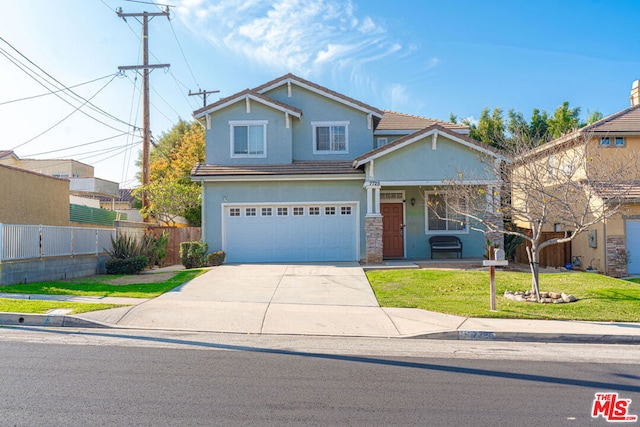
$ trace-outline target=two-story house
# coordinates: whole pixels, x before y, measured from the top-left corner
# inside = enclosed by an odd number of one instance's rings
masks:
[[[459,175],[459,170],[473,171],[478,185],[498,185],[495,177],[485,175],[478,155],[500,157],[485,145],[467,137],[468,129],[464,126],[381,110],[291,74],[287,74],[253,89],[247,89],[194,111],[194,115],[206,128],[206,163],[195,165],[191,178],[202,183],[202,216],[203,238],[212,250],[223,249],[229,262],[364,261],[371,263],[381,262],[383,258],[427,258],[431,256],[428,238],[434,235],[455,235],[462,241],[464,258],[483,256],[486,241],[482,231],[473,230],[465,218],[432,201],[456,195],[447,190],[447,181]],[[437,256],[458,256],[444,253]]]
[[[540,170],[546,170],[547,188],[551,188],[559,182],[562,189],[570,188],[572,194],[560,195],[556,203],[548,199],[548,221],[541,226],[542,232],[552,234],[573,233],[578,223],[589,226],[581,233],[577,234],[570,244],[571,260],[575,269],[598,272],[613,276],[624,276],[628,274],[640,275],[640,81],[635,81],[632,87],[630,107],[533,149],[515,164],[539,165]],[[528,195],[525,189],[532,189],[532,183],[521,177],[526,175],[520,171],[526,167],[522,166],[513,170],[513,202],[516,212],[523,212],[517,204]],[[525,229],[531,229],[531,221],[516,216],[513,222]],[[628,265],[624,262],[624,254],[630,257]],[[545,251],[556,250],[554,246],[549,246]],[[566,207],[561,209],[556,207],[566,203]],[[553,190],[545,194],[554,194]]]

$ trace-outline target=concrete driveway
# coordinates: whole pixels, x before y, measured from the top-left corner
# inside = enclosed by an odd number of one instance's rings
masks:
[[[134,307],[112,311],[111,318],[103,320],[125,327],[153,328],[245,333],[331,335],[356,336],[398,336],[399,332],[389,316],[379,305],[361,267],[356,263],[322,263],[316,264],[244,264],[219,266],[186,284],[159,297]]]

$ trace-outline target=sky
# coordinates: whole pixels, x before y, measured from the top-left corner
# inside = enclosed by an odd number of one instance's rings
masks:
[[[180,119],[192,120],[192,112],[202,106],[203,99],[188,92],[220,90],[208,96],[208,103],[277,78],[289,72],[378,108],[448,121],[451,113],[462,119],[476,120],[484,107],[520,110],[528,120],[535,107],[552,113],[564,100],[581,109],[583,118],[596,110],[606,116],[627,108],[632,82],[640,78],[639,0],[539,0],[535,1],[413,0],[158,0],[154,3],[170,5],[170,19],[155,16],[149,23],[150,64],[170,64],[169,69],[154,69],[150,76],[151,132],[156,141]],[[141,77],[133,70],[118,75],[118,66],[141,65],[141,23],[134,18],[121,19],[115,12],[118,7],[126,13],[161,11],[157,5],[129,0],[21,0],[5,5],[0,16],[0,151],[13,149],[20,158],[74,159],[94,166],[96,177],[118,182],[123,189],[137,186],[135,162],[141,150]]]

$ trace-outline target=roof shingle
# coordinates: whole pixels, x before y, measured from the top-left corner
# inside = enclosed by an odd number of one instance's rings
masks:
[[[419,116],[400,113],[392,111],[384,110],[384,114],[380,122],[377,127],[376,131],[385,130],[420,130],[435,124],[437,124],[443,127],[454,130],[468,130],[468,126],[433,119]]]
[[[353,168],[351,161],[296,161],[290,164],[260,165],[213,165],[201,163],[196,164],[191,172],[191,177],[210,177],[255,176],[309,175],[332,175],[339,174],[360,175],[364,172]]]

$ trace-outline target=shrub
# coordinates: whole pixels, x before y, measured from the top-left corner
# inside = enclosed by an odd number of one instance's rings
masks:
[[[180,245],[180,262],[186,269],[199,268],[205,265],[205,258],[208,247],[207,243],[200,241],[196,241],[194,242],[182,242]]]
[[[209,266],[217,266],[221,265],[224,261],[226,256],[225,252],[221,250],[214,252],[208,254],[206,258],[206,265]]]
[[[116,258],[112,258],[106,262],[106,268],[107,274],[137,274],[146,268],[148,263],[148,257],[142,255],[122,259]]]
[[[159,237],[154,237],[150,232],[145,234],[142,246],[143,254],[147,256],[149,260],[149,267],[153,267],[155,265],[163,266],[165,260],[167,256],[167,247],[169,239],[169,234],[164,230]]]
[[[111,236],[112,249],[106,252],[114,259],[125,259],[137,256],[144,255],[142,247],[135,238],[124,233],[118,233],[116,240]]]

